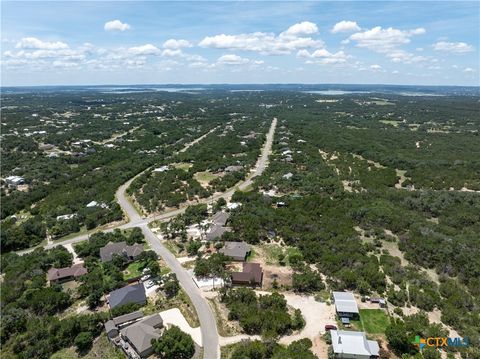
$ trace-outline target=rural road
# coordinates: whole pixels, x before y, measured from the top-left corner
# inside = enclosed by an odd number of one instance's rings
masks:
[[[194,283],[191,277],[171,252],[162,244],[158,238],[147,225],[154,220],[164,221],[174,217],[184,212],[186,207],[180,208],[144,218],[139,214],[126,195],[126,191],[135,178],[139,176],[142,172],[119,187],[115,195],[118,202],[125,213],[129,221],[126,223],[102,230],[104,232],[112,232],[115,228],[124,229],[135,227],[140,227],[147,241],[151,247],[166,263],[174,273],[195,307],[200,323],[204,353],[204,359],[220,359],[219,337],[214,315],[208,303],[202,296],[200,290]],[[262,174],[268,163],[268,157],[271,152],[274,135],[278,119],[274,118],[271,125],[259,158],[252,173],[239,185],[224,192],[203,200],[199,203],[210,203],[220,198],[229,199],[236,190],[246,188],[252,184],[254,178]],[[88,239],[92,232],[62,241],[58,241],[45,245],[44,248],[48,249],[59,245],[74,244]],[[217,129],[216,127],[185,146],[180,152],[183,152]],[[33,249],[17,252],[21,254],[27,253]]]

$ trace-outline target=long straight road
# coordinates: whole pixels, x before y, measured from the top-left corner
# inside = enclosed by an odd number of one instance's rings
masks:
[[[147,225],[154,220],[159,220],[163,221],[174,217],[184,212],[186,207],[165,212],[155,216],[151,216],[144,218],[139,214],[126,195],[126,191],[135,178],[142,174],[140,173],[122,185],[116,192],[116,199],[128,218],[128,222],[120,225],[114,226],[102,231],[111,232],[116,228],[123,229],[135,227],[140,227],[147,241],[153,250],[161,257],[162,257],[168,266],[176,275],[180,283],[192,302],[196,310],[200,323],[204,353],[204,359],[220,359],[219,337],[217,329],[215,317],[211,308],[190,276],[173,254],[162,244],[158,238]],[[268,163],[268,157],[271,152],[274,135],[278,119],[274,118],[272,122],[259,158],[253,171],[244,181],[235,187],[206,199],[202,200],[201,203],[208,203],[221,198],[229,199],[237,189],[244,189],[251,185],[254,178],[261,175],[265,169]],[[74,237],[64,241],[60,241],[45,245],[44,248],[51,248],[59,245],[72,244],[87,240],[91,233]],[[215,128],[185,146],[180,152],[182,152],[201,140],[217,129]],[[25,253],[31,250],[23,251]]]

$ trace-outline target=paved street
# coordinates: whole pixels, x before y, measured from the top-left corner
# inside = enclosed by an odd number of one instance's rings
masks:
[[[179,281],[185,291],[190,298],[195,308],[199,318],[204,348],[204,359],[216,359],[220,358],[219,336],[217,330],[215,317],[206,299],[201,296],[200,291],[193,281],[191,277],[171,252],[163,245],[155,234],[148,228],[148,224],[154,220],[158,220],[163,221],[168,220],[184,212],[186,207],[168,211],[157,215],[144,218],[138,213],[126,194],[126,190],[134,180],[140,173],[119,187],[116,193],[116,199],[128,218],[128,222],[105,229],[101,230],[105,232],[112,232],[115,228],[124,229],[135,227],[140,227],[147,241],[151,247],[166,263],[172,271],[176,274]],[[240,184],[223,193],[215,195],[200,201],[200,203],[210,203],[221,198],[229,199],[237,189],[246,189],[252,183],[254,178],[262,174],[268,163],[268,157],[271,152],[274,135],[278,119],[274,118],[268,133],[260,156],[252,173]],[[94,231],[62,241],[47,243],[44,248],[51,248],[60,245],[73,244],[86,240]],[[194,144],[198,142],[217,129],[217,127],[186,145],[180,152],[185,151]],[[23,254],[32,251],[33,249],[17,252]]]

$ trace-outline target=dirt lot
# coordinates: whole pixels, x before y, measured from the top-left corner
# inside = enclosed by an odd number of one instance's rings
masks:
[[[280,288],[286,286],[291,288],[292,282],[292,278],[293,270],[289,267],[284,266],[266,265],[262,265],[264,273],[262,289],[268,290],[272,289],[272,282],[276,279],[277,284]]]

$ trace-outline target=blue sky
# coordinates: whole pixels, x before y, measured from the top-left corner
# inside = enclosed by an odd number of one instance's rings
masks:
[[[444,85],[479,85],[479,53],[480,3],[453,1],[404,1],[264,2],[151,1],[147,2],[65,1],[2,1],[2,29],[1,55],[2,85],[62,85],[172,83],[354,83]]]

